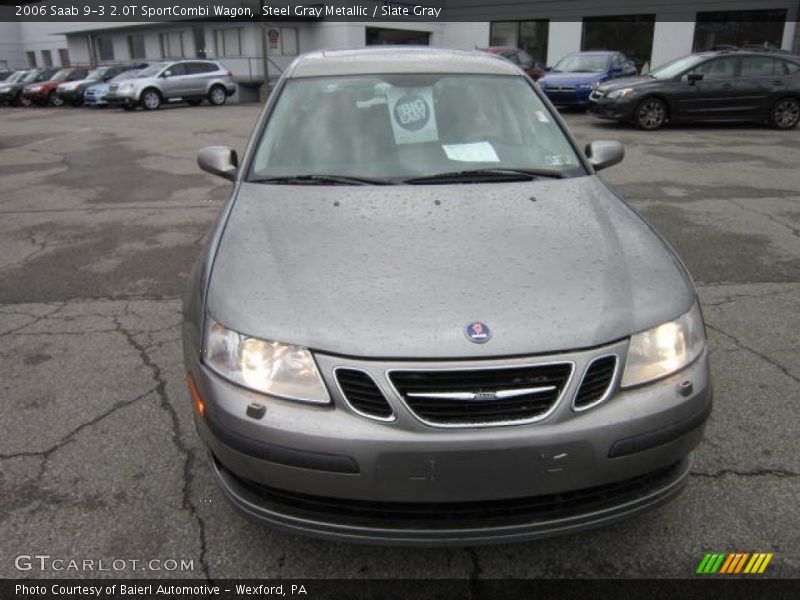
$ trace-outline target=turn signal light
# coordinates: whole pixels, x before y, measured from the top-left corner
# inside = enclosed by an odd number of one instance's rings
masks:
[[[187,374],[187,381],[190,393],[193,401],[194,407],[198,414],[202,417],[204,417],[206,412],[206,407],[201,397],[191,374]]]

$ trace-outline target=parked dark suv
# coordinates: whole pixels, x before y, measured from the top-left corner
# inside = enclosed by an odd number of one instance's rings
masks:
[[[591,94],[588,108],[589,112],[597,117],[631,122],[646,130],[658,129],[668,122],[683,122],[693,120],[752,120],[764,122],[778,129],[793,129],[800,121],[800,56],[778,51],[739,50],[735,49],[697,53],[674,60],[653,70],[646,76],[624,79],[599,85]]]

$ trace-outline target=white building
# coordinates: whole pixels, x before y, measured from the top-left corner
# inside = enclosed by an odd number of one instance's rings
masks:
[[[689,52],[724,45],[770,44],[788,50],[800,51],[800,30],[797,26],[800,0],[773,0],[756,3],[752,0],[592,0],[522,0],[495,5],[488,0],[441,0],[450,15],[463,20],[444,22],[342,22],[327,20],[256,22],[173,21],[160,23],[92,23],[0,22],[0,67],[54,66],[198,57],[218,59],[234,73],[244,100],[256,99],[267,74],[270,81],[277,77],[297,53],[318,49],[352,48],[376,44],[420,44],[456,48],[505,46],[522,47],[541,65],[551,65],[568,52],[592,49],[618,50],[634,56],[639,66],[654,66]]]

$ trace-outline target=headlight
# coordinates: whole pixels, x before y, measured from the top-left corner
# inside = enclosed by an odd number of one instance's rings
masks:
[[[62,90],[67,91],[73,91],[77,88],[77,84],[66,84],[68,85],[59,86]]]
[[[0,86],[0,93],[4,93],[9,91],[11,90],[11,86]]]
[[[38,86],[33,86],[29,88],[29,91],[32,92],[37,92],[41,90],[42,88],[42,86],[40,86],[36,85]]]
[[[698,304],[696,302],[689,311],[677,319],[632,336],[630,342],[625,368],[621,383],[622,387],[629,387],[650,382],[676,372],[693,362],[704,350],[706,343],[703,321]]]
[[[328,393],[311,353],[306,348],[241,335],[208,318],[206,324],[204,358],[206,364],[224,378],[255,391],[283,398],[315,403],[329,403]]]
[[[119,89],[122,90],[126,90],[131,89],[133,88],[133,84],[129,82],[127,83],[122,83],[119,85]]]
[[[636,92],[633,88],[621,88],[623,89],[614,90],[608,93],[607,98],[621,98],[626,97]]]

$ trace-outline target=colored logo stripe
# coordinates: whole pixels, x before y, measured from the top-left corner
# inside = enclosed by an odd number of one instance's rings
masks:
[[[767,566],[773,557],[773,553],[706,553],[696,571],[699,574],[713,574],[717,573],[724,574],[760,574],[764,572]]]

